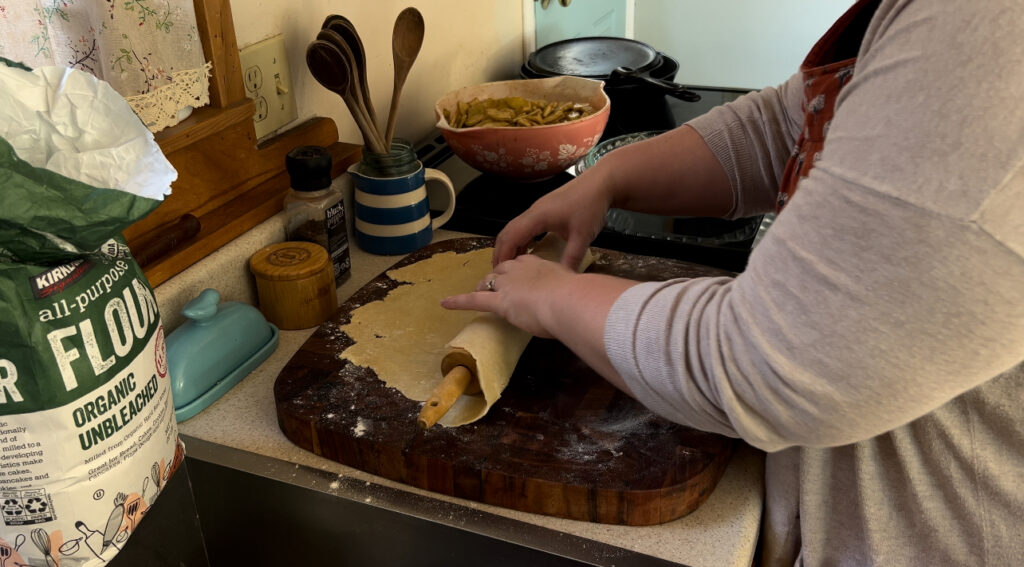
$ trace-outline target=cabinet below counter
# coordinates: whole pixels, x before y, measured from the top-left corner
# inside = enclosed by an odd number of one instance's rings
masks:
[[[399,509],[431,523],[478,534],[592,565],[649,565],[654,557],[654,564],[750,566],[758,537],[763,501],[763,454],[742,444],[713,493],[697,511],[669,523],[644,528],[590,523],[519,512],[428,492],[378,477],[318,456],[293,445],[278,428],[273,392],[274,382],[284,366],[315,329],[295,331],[282,331],[276,351],[229,392],[197,415],[179,424],[180,433],[196,447],[194,457],[224,466],[244,460],[249,472],[348,501],[359,500],[376,508]],[[279,214],[155,289],[168,333],[181,322],[181,307],[205,288],[217,288],[223,299],[256,304],[254,283],[246,265],[249,257],[262,246],[284,240],[283,220]],[[352,275],[338,290],[339,303],[398,261],[400,256],[372,256],[351,246]],[[441,230],[435,234],[435,241],[470,235]]]

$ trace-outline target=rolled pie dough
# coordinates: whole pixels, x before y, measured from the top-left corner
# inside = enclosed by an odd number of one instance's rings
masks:
[[[365,305],[353,311],[350,323],[340,328],[355,342],[341,354],[354,364],[372,368],[380,379],[412,400],[426,401],[443,377],[441,362],[450,350],[457,348],[466,350],[475,360],[480,393],[462,395],[439,423],[447,427],[454,427],[475,421],[483,416],[500,396],[531,336],[495,315],[470,311],[455,311],[442,308],[439,301],[448,296],[472,291],[477,283],[491,271],[492,247],[461,254],[450,252],[438,254],[418,263],[388,272],[390,279],[408,284],[395,288],[382,300]],[[549,260],[558,261],[565,243],[557,236],[549,235],[536,245],[532,253]],[[578,270],[583,271],[594,260],[589,250]]]

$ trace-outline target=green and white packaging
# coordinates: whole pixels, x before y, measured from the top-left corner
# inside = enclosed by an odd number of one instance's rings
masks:
[[[122,229],[148,214],[161,201],[140,195],[140,177],[124,171],[135,167],[169,193],[168,164],[156,147],[157,161],[140,167],[126,141],[157,144],[123,120],[139,121],[128,108],[110,107],[111,96],[101,82],[95,87],[110,116],[91,116],[93,132],[82,128],[85,116],[70,114],[78,133],[59,118],[35,129],[49,140],[24,136],[34,125],[0,128],[0,556],[6,565],[75,566],[93,567],[106,564],[127,542],[182,459],[168,377],[164,333],[153,291],[120,236]],[[49,143],[73,158],[85,152],[107,152],[112,176],[124,181],[100,187],[53,172],[47,166],[58,160]],[[64,92],[75,82],[63,77],[43,105],[58,110],[61,95],[88,102],[89,92]],[[12,67],[0,65],[0,119],[7,119],[1,100],[13,90],[2,75]],[[42,156],[43,163],[28,163],[8,137]],[[116,121],[120,137],[96,132],[96,126]],[[16,80],[30,82],[36,79],[20,68]],[[80,168],[100,171],[95,163]],[[96,139],[103,147],[85,147]]]

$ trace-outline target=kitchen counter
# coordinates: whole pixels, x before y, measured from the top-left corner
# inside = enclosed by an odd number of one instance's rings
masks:
[[[576,557],[595,564],[623,564],[620,554],[607,554],[608,546],[655,557],[677,564],[695,566],[750,566],[759,530],[763,500],[763,454],[744,445],[736,452],[716,490],[698,510],[673,522],[651,527],[629,527],[582,522],[520,512],[423,491],[348,467],[301,449],[290,442],[278,428],[272,387],[281,369],[315,329],[295,331],[282,331],[276,351],[233,389],[198,415],[179,424],[180,433],[212,444],[251,453],[336,475],[337,480],[347,479],[385,487],[400,494],[433,499],[468,509],[581,538],[606,552]],[[167,333],[182,323],[181,307],[206,287],[217,288],[224,300],[256,304],[255,286],[247,267],[247,259],[262,246],[284,240],[283,220],[279,214],[155,289]],[[350,277],[338,290],[339,304],[374,277],[386,270],[402,257],[371,255],[351,246],[352,272]],[[442,230],[435,233],[435,241],[471,235]],[[465,520],[451,524],[470,529]],[[298,480],[310,475],[291,475]]]

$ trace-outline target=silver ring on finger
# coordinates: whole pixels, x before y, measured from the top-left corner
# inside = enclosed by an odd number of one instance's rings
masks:
[[[496,291],[495,288],[495,279],[491,279],[487,281],[485,286],[486,290],[492,292]]]

